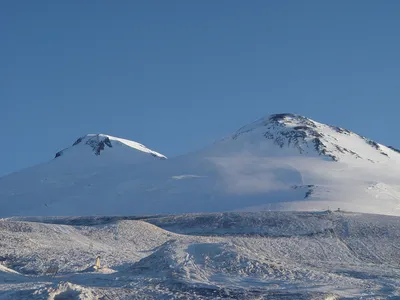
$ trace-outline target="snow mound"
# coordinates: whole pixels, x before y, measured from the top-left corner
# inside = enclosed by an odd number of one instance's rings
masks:
[[[91,289],[75,284],[68,282],[60,282],[55,288],[51,288],[51,287],[41,291],[39,291],[35,294],[44,294],[44,293],[48,294],[48,300],[65,300],[69,299],[74,300],[84,300],[82,299],[91,300],[96,300],[101,299],[95,295]]]
[[[59,224],[48,224],[33,222],[0,221],[0,241],[9,241],[0,247],[1,252],[0,259],[7,268],[25,275],[33,275],[50,276],[54,274],[65,274],[71,272],[94,272],[93,265],[98,254],[101,258],[101,265],[106,267],[101,271],[106,273],[110,271],[112,265],[117,265],[123,261],[137,261],[147,254],[141,251],[151,249],[168,240],[173,234],[147,222],[127,220],[103,224],[98,226],[70,226]],[[116,246],[121,252],[119,256],[112,255]],[[19,245],[18,252],[14,249],[15,243]]]
[[[284,268],[278,263],[256,260],[241,252],[241,249],[230,243],[189,243],[174,241],[170,241],[158,248],[156,252],[145,258],[133,265],[131,271],[136,274],[146,274],[155,275],[160,278],[167,278],[177,282],[186,281],[192,284],[208,282],[212,281],[211,276],[215,278],[219,273],[219,280],[224,281],[228,278],[221,278],[224,276],[249,276],[273,274],[274,278],[282,276],[285,272]],[[300,279],[305,274],[298,274]]]

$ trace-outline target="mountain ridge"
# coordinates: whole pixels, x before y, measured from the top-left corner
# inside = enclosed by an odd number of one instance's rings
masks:
[[[296,114],[273,114],[242,127],[231,135],[198,151],[167,159],[151,155],[153,150],[138,151],[141,144],[103,134],[92,134],[79,139],[60,155],[47,163],[0,178],[0,203],[4,207],[0,216],[27,215],[105,215],[216,212],[224,211],[301,210],[323,210],[334,208],[359,212],[400,215],[400,153],[390,148],[342,128],[323,124]]]

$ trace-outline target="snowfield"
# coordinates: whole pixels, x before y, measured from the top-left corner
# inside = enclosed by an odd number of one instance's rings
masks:
[[[318,212],[293,212],[223,213],[168,215],[137,217],[16,217],[0,220],[0,299],[225,299],[396,299],[400,298],[400,217],[343,212],[322,211]],[[101,258],[101,269],[92,268],[98,254]]]

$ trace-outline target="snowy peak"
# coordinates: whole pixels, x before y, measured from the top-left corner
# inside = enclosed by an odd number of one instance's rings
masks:
[[[251,135],[255,135],[262,136],[262,139],[270,140],[273,144],[281,149],[284,148],[295,149],[298,154],[306,154],[310,155],[315,154],[326,157],[334,161],[341,161],[351,159],[365,159],[371,162],[387,161],[390,157],[394,157],[398,160],[400,159],[399,152],[392,147],[387,147],[343,128],[323,124],[300,115],[287,113],[275,114],[259,119],[254,122],[239,129],[231,138],[234,140],[244,140]]]
[[[326,210],[330,208],[338,208],[349,211],[400,215],[400,154],[397,149],[387,147],[343,128],[326,125],[295,114],[276,114],[258,120],[240,129],[233,135],[200,150],[162,161],[166,157],[139,143],[103,134],[90,134],[77,139],[72,146],[58,153],[56,158],[49,162],[0,178],[0,217],[18,215],[71,215],[126,215],[236,211],[285,210]]]
[[[319,133],[315,131],[316,127],[316,122],[312,121],[312,120],[299,115],[287,113],[282,114],[276,114],[272,115],[259,119],[254,122],[243,127],[239,129],[233,137],[235,139],[242,134],[256,130],[260,128],[267,129],[266,134],[276,132],[284,133],[282,132],[301,132],[294,135],[303,136],[312,136],[319,137]]]
[[[148,154],[156,158],[163,159],[167,158],[163,155],[154,151],[139,143],[132,141],[108,135],[102,134],[89,134],[79,138],[74,142],[72,146],[56,153],[55,158],[62,156],[78,148],[85,149],[85,150],[90,149],[92,153],[96,156],[102,155],[104,151],[109,151],[113,148],[119,148],[123,147],[124,149],[129,150],[139,151]]]

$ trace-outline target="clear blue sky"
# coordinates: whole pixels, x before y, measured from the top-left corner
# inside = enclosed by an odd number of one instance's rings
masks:
[[[399,130],[400,88],[400,0],[374,1],[363,0],[343,1],[289,1],[243,0],[165,1],[1,1],[0,6],[0,117],[1,154],[0,175],[52,159],[55,152],[73,143],[76,138],[87,133],[104,133],[138,141],[170,157],[198,149],[234,131],[252,120],[272,113],[289,112],[301,114],[322,122],[346,127],[383,143],[400,147]]]

